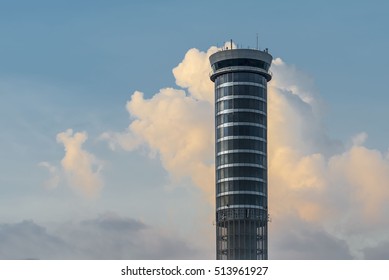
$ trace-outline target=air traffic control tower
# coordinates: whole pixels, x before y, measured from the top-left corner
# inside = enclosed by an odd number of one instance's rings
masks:
[[[216,253],[217,259],[224,260],[232,259],[239,260],[257,259],[264,260],[268,258],[268,233],[267,162],[267,82],[271,80],[269,69],[273,58],[266,49],[262,51],[254,49],[226,49],[217,52],[210,56],[212,70],[210,78],[215,84],[215,96],[216,160]]]

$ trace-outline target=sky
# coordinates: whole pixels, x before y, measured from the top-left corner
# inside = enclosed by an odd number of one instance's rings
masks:
[[[218,1],[50,1],[0,0],[0,259],[214,259],[214,176],[213,85],[209,79],[208,57],[231,39],[240,47],[256,48],[258,34],[260,49],[268,48],[274,59],[271,68],[273,75],[268,91],[269,125],[269,255],[269,259],[389,259],[389,252],[389,130],[387,125],[389,97],[387,90],[389,55],[387,3],[383,1]]]

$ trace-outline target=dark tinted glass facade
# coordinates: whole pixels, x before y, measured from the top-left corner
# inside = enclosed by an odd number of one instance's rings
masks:
[[[267,87],[269,62],[246,58],[223,59],[212,64],[213,74],[211,78],[215,84],[216,168],[216,251],[217,259],[267,259],[267,141]],[[267,75],[262,74],[265,70]],[[258,71],[252,70],[256,67]]]

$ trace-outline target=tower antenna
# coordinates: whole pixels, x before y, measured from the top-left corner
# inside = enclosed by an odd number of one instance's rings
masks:
[[[259,50],[259,42],[258,33],[256,33],[256,49]]]

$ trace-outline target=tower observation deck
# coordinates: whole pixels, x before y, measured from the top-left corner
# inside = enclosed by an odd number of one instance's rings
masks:
[[[210,56],[210,62],[212,69],[210,79],[215,83],[215,134],[216,156],[215,160],[216,174],[216,253],[217,259],[225,260],[230,259],[242,260],[253,259],[268,259],[268,228],[267,153],[267,82],[271,80],[269,69],[272,59],[267,50],[263,51],[251,49],[230,49],[217,52]]]

